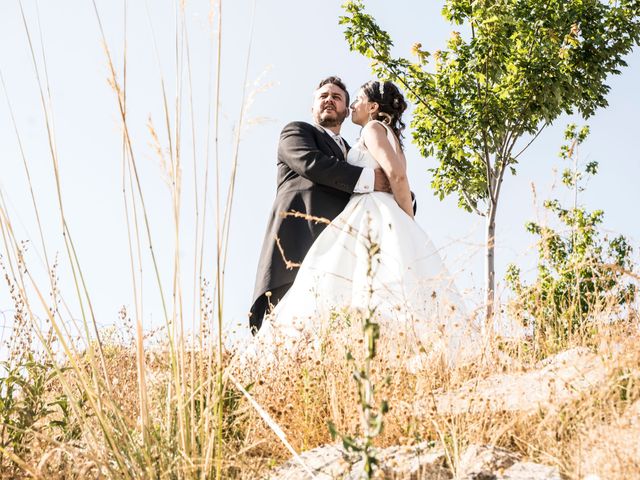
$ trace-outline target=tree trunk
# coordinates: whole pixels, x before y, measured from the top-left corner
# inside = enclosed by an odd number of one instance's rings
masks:
[[[494,315],[495,293],[495,230],[496,204],[491,204],[486,218],[486,240],[485,263],[485,328],[488,334],[492,332],[493,319]]]

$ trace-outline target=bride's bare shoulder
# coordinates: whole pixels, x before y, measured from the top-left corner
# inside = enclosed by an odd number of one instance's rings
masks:
[[[369,140],[370,141],[375,140],[380,141],[380,139],[387,137],[387,133],[386,128],[381,122],[377,121],[369,121],[363,128],[362,132],[362,136],[365,140],[365,141]]]
[[[376,132],[380,134],[386,134],[386,128],[384,124],[380,121],[376,120],[372,120],[368,122],[367,122],[363,128],[363,132],[371,131],[372,132]]]

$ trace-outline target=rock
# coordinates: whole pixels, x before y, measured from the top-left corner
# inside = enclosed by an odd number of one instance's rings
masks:
[[[427,442],[414,446],[406,446],[402,447],[394,446],[381,451],[377,458],[379,459],[382,473],[381,478],[387,479],[408,480],[428,479],[431,480],[447,480],[453,478],[450,469],[446,467],[446,458],[443,450],[433,450]],[[354,465],[353,472],[360,473],[363,468],[363,462],[361,461]],[[353,479],[360,478],[357,474]]]
[[[445,456],[442,450],[433,450],[429,443],[425,442],[414,446],[396,446],[378,451],[376,458],[380,461],[379,478],[403,480],[448,480],[452,478],[451,472],[445,465]],[[356,455],[346,452],[340,444],[322,446],[304,453],[300,456],[305,464],[312,470],[315,477],[310,476],[308,471],[293,459],[290,460],[270,474],[269,478],[275,480],[299,480],[315,478],[325,480],[338,478],[346,480],[360,480],[363,469],[363,461]]]
[[[504,449],[493,446],[486,446],[470,445],[461,456],[458,466],[458,474],[457,479],[462,480],[561,480],[558,468],[520,460],[520,456]]]
[[[324,445],[300,454],[300,458],[305,465],[313,472],[314,476],[309,475],[308,470],[301,465],[297,460],[291,459],[271,473],[268,478],[282,480],[292,480],[316,478],[319,479],[329,479],[338,478],[345,473],[349,471],[354,460],[349,458],[349,456],[340,445]]]
[[[529,462],[517,462],[496,477],[499,480],[561,480],[561,477],[557,468],[546,465]]]
[[[482,446],[472,445],[465,450],[458,465],[458,480],[561,480],[557,468],[520,460],[520,456],[503,449],[491,446]],[[381,468],[373,478],[400,480],[450,480],[454,476],[446,464],[446,456],[443,450],[435,449],[425,442],[414,446],[393,446],[379,451],[376,457]],[[304,480],[314,478],[324,480],[335,479],[360,480],[363,469],[363,463],[357,455],[345,452],[341,445],[326,445],[301,454],[302,461],[313,471],[314,477],[295,460],[291,460],[272,472],[269,478],[273,480]]]
[[[458,463],[458,476],[462,478],[473,480],[490,480],[496,477],[493,472],[506,469],[519,461],[519,456],[501,448],[490,446],[485,446],[471,445],[462,454]]]
[[[449,392],[435,393],[433,397],[418,400],[411,405],[404,405],[419,417],[421,413],[427,415],[435,408],[439,415],[506,411],[535,412],[542,408],[556,408],[606,380],[607,371],[603,359],[584,348],[574,348],[549,358],[539,364],[539,369],[526,372],[510,374],[496,374],[487,378],[470,380],[454,391]]]

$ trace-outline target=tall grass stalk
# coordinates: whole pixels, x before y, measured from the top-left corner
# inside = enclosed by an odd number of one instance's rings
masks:
[[[191,326],[191,352],[199,351],[204,353],[204,346],[201,334],[195,334],[202,331],[201,327],[203,320],[200,313],[196,314],[196,307],[199,302],[201,287],[201,282],[198,276],[198,261],[199,213],[198,176],[194,174],[194,181],[193,185],[195,218],[194,225],[194,246],[192,295]],[[193,160],[192,168],[194,172],[198,171],[196,147],[196,135],[195,130],[196,124],[194,110],[192,71],[189,42],[189,37],[184,16],[181,16],[181,22],[184,33],[184,44],[187,66],[188,92],[188,100],[190,119],[191,144]],[[200,405],[204,405],[204,389],[200,387],[198,395],[190,395],[191,427],[191,444],[195,446],[197,434],[203,432],[197,427],[196,410],[196,403],[197,399]],[[195,362],[190,362],[189,380],[193,386],[196,380]],[[204,376],[200,373],[198,378],[201,386],[204,382]],[[203,371],[202,367],[199,371]]]
[[[20,133],[19,133],[12,105],[7,90],[6,84],[2,73],[0,70],[0,82],[2,85],[11,121],[18,145],[23,166],[27,180],[27,182],[38,229],[38,233],[40,241],[40,246],[42,250],[47,271],[51,271],[51,265],[49,261],[48,254],[38,207],[38,204],[34,190],[30,171],[27,160]]]
[[[67,223],[63,204],[57,151],[55,145],[52,118],[53,116],[44,94],[44,87],[50,93],[47,76],[44,83],[41,78],[30,31],[21,1],[18,1],[20,12],[29,47],[30,54],[38,87],[41,104],[47,135],[47,141],[52,162],[60,218],[67,255],[73,276],[73,280],[87,338],[90,338],[90,329],[85,308],[85,300],[91,316],[91,325],[93,329],[93,333],[96,337],[100,362],[106,381],[107,375],[104,354],[92,306],[76,253],[71,233]],[[92,362],[94,357],[94,347],[89,347],[89,355]],[[43,62],[46,66],[46,57],[43,49]],[[100,384],[96,381],[95,388],[100,389]],[[108,380],[106,386],[108,391]]]
[[[307,464],[303,460],[288,440],[286,435],[280,426],[250,394],[234,376],[230,371],[226,371],[226,375],[234,385],[244,396],[261,418],[263,420],[291,454],[296,462],[313,478],[316,478],[316,476]]]
[[[223,371],[222,313],[223,305],[222,270],[221,266],[222,254],[222,235],[220,219],[220,167],[219,144],[219,107],[221,87],[221,69],[222,63],[221,59],[222,45],[222,0],[217,0],[217,42],[216,59],[217,63],[215,89],[215,98],[214,145],[216,172],[215,178],[216,182],[216,273],[215,296],[216,294],[218,338],[217,347],[218,356],[217,361],[216,381],[217,397],[217,440],[216,469],[216,479],[220,480],[222,473],[222,426],[224,411],[224,388],[222,375]]]
[[[170,100],[162,70],[158,75],[168,148],[166,165],[169,178],[173,227],[173,254],[171,262],[171,299],[165,290],[160,272],[162,262],[154,246],[151,224],[130,127],[127,102],[127,3],[122,3],[124,28],[121,78],[116,68],[97,3],[92,2],[109,72],[109,82],[115,94],[122,133],[122,191],[134,309],[133,353],[136,379],[138,423],[128,416],[116,399],[112,380],[113,345],[106,354],[81,263],[74,244],[64,206],[48,76],[41,76],[25,12],[20,8],[35,71],[45,123],[65,247],[81,315],[82,336],[77,346],[67,325],[74,319],[63,295],[60,300],[67,310],[64,314],[56,308],[50,308],[37,280],[25,266],[26,258],[13,231],[4,202],[0,203],[2,235],[9,271],[8,281],[16,285],[36,334],[47,356],[54,362],[60,387],[71,401],[70,408],[77,421],[98,426],[83,433],[89,441],[87,453],[110,477],[149,478],[167,475],[178,478],[223,478],[225,411],[223,320],[225,267],[228,253],[240,140],[246,119],[248,70],[250,64],[253,30],[253,12],[246,59],[240,111],[229,164],[231,173],[224,197],[221,176],[222,157],[219,150],[221,81],[222,3],[217,3],[217,31],[210,44],[217,52],[209,74],[215,74],[214,105],[209,104],[207,122],[213,120],[216,202],[215,262],[213,292],[217,331],[212,327],[213,315],[208,313],[208,283],[205,276],[206,212],[209,176],[209,127],[207,131],[207,157],[204,163],[204,180],[197,160],[193,89],[185,4],[176,2],[175,37],[176,90],[174,99]],[[145,254],[143,243],[148,251],[163,312],[169,377],[166,381],[166,404],[159,417],[150,395],[154,388],[149,381],[143,309],[145,295],[143,266]],[[182,118],[188,103],[193,154],[195,213],[193,307],[191,323],[185,317],[180,252],[182,242],[182,146],[184,142]],[[34,188],[17,126],[11,110],[15,132],[18,139],[48,272],[52,271]],[[37,321],[39,308],[45,309],[57,346],[54,350]],[[164,157],[162,142],[150,119],[149,131],[158,153]],[[160,60],[150,13],[147,9],[158,65]],[[46,71],[45,40],[40,35],[40,46]],[[50,291],[56,292],[55,280],[49,275]],[[36,477],[38,471],[23,469]],[[205,185],[202,191],[198,187],[201,179]],[[9,95],[1,77],[7,100]],[[86,404],[79,396],[86,395]],[[23,465],[16,456],[16,465]]]

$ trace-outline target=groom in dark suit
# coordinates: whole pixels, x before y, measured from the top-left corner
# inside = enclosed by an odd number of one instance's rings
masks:
[[[260,329],[265,313],[282,298],[292,284],[297,273],[297,267],[291,265],[301,263],[312,244],[326,225],[308,218],[284,217],[282,213],[295,211],[305,215],[333,220],[345,207],[352,193],[366,193],[374,190],[390,192],[388,180],[380,169],[362,168],[346,163],[346,154],[349,147],[339,135],[342,123],[349,114],[349,95],[344,84],[338,77],[329,77],[322,80],[315,91],[312,109],[314,124],[299,121],[290,123],[284,127],[280,136],[277,157],[277,191],[267,227],[258,266],[250,318],[250,328],[254,334]]]

